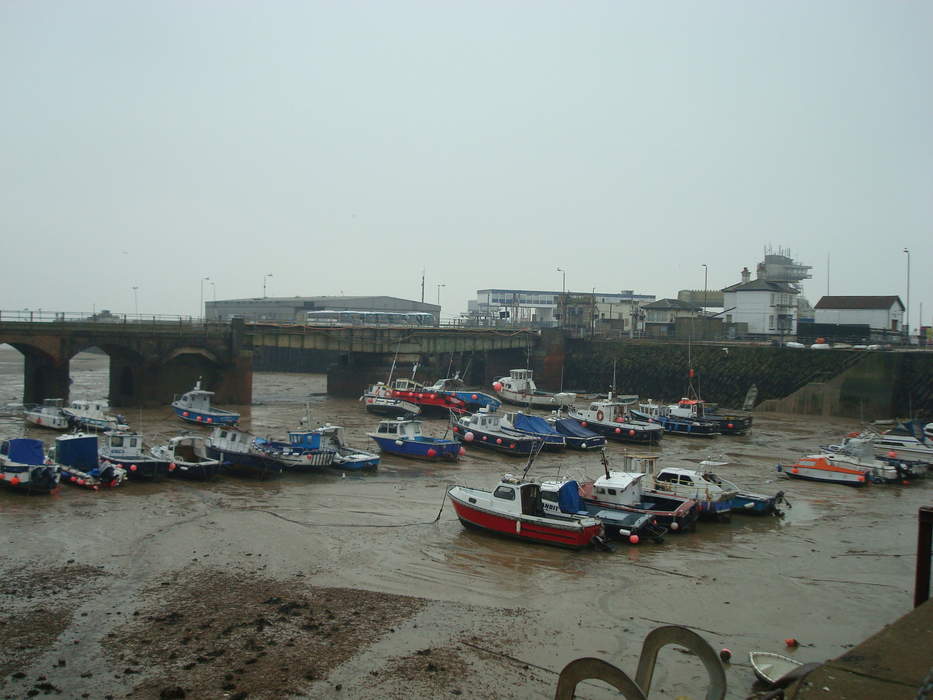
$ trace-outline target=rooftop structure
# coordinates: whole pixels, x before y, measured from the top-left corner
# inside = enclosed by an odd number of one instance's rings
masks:
[[[275,297],[236,299],[209,301],[205,303],[205,314],[207,319],[226,321],[234,317],[243,318],[249,321],[260,321],[302,323],[308,311],[340,310],[357,311],[414,312],[425,312],[433,314],[438,323],[441,307],[437,305],[387,296],[310,296],[308,297]]]

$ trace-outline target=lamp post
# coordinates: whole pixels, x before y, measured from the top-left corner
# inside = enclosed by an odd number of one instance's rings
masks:
[[[708,266],[707,264],[700,264],[704,269],[704,299],[703,310],[705,316],[707,305],[708,307],[707,292]]]
[[[134,296],[134,303],[135,315],[138,321],[138,286],[133,286],[132,288]]]
[[[446,284],[442,283],[438,283],[436,284],[437,290],[437,305],[440,306],[440,290],[442,287],[446,287]]]
[[[273,276],[272,272],[267,274],[263,275],[263,297],[265,300],[266,296],[266,288],[267,290],[266,283],[267,279]]]
[[[210,281],[210,277],[203,277],[200,281],[200,298],[199,315],[203,320],[204,314],[204,304],[203,281]]]
[[[216,301],[216,285],[214,281],[211,281],[212,295],[212,301]]]
[[[557,266],[556,271],[563,273],[562,274],[562,294],[566,293],[566,270]]]
[[[910,253],[909,249],[905,247],[903,251],[907,256],[907,293],[906,316],[905,330],[908,346],[910,343],[910,265]]]

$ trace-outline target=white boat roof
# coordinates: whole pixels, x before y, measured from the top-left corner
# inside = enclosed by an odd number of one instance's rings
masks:
[[[644,473],[628,472],[619,472],[611,471],[608,478],[604,475],[595,480],[594,485],[615,488],[624,489],[641,480],[645,475]]]

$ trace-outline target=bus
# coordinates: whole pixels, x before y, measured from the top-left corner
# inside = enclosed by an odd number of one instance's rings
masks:
[[[430,327],[436,325],[434,315],[426,312],[355,311],[349,310],[320,310],[320,311],[306,311],[306,325],[323,327],[390,326],[413,327]]]

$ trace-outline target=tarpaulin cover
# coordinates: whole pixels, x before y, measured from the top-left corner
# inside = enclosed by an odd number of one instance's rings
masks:
[[[519,430],[543,435],[558,434],[556,430],[542,417],[523,414],[520,413],[515,415],[514,423],[514,427]]]
[[[43,465],[45,461],[44,448],[42,441],[36,439],[26,438],[16,438],[8,441],[8,450],[7,455],[11,461],[27,465]]]
[[[98,454],[98,441],[97,436],[83,436],[77,437],[65,436],[56,439],[55,459],[59,464],[79,469],[83,471],[88,471],[97,467],[99,463]]]
[[[585,510],[579,494],[579,488],[578,483],[574,480],[570,480],[562,484],[558,492],[558,503],[559,507],[562,512],[574,514]]]
[[[586,438],[598,436],[598,434],[582,426],[577,420],[570,418],[558,419],[555,424],[558,431],[562,434],[573,437]]]

